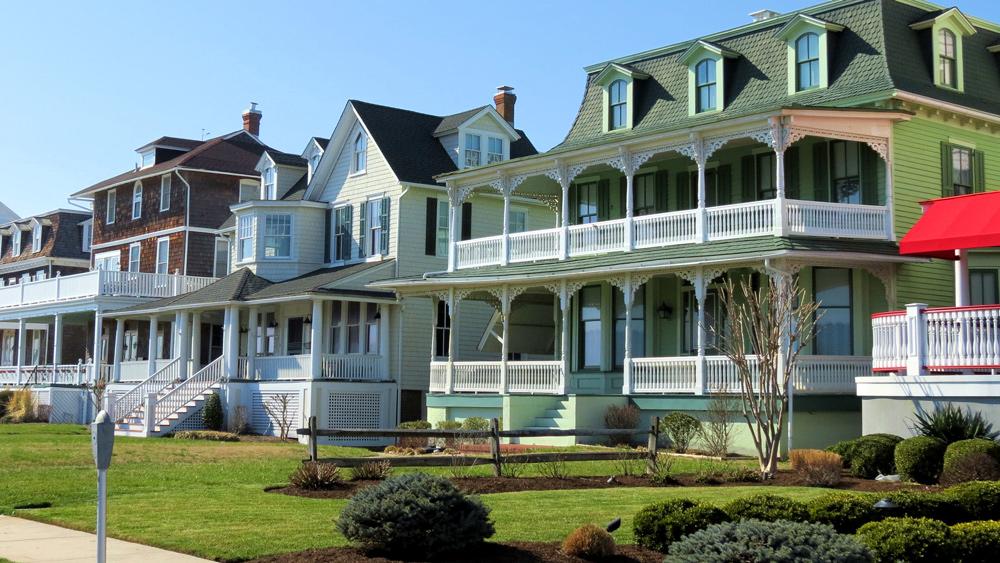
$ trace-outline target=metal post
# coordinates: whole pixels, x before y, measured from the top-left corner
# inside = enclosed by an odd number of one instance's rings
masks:
[[[16,373],[18,386],[23,383],[23,379],[22,375],[24,362],[27,336],[26,322],[24,318],[18,319],[18,331],[16,352]]]
[[[98,469],[98,487],[97,494],[98,498],[97,513],[97,563],[106,563],[106,531],[107,509],[107,469]]]
[[[490,438],[491,452],[491,456],[493,464],[494,474],[497,477],[501,476],[502,460],[500,447],[499,422],[497,418],[492,418],[490,424],[491,440]]]
[[[318,459],[318,449],[317,445],[318,441],[317,432],[317,419],[315,415],[309,417],[308,421],[309,433],[309,443],[310,461],[316,462]]]

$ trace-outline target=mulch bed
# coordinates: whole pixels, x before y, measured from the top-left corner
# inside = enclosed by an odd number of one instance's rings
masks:
[[[470,551],[434,559],[435,562],[448,563],[471,561],[478,563],[491,563],[512,562],[516,563],[539,562],[566,563],[585,563],[583,559],[568,556],[561,553],[559,543],[523,542],[512,542],[503,544],[489,543]],[[417,559],[394,559],[368,555],[355,548],[329,548],[285,554],[257,559],[253,563],[399,563],[405,561],[424,561]],[[659,563],[663,561],[664,554],[632,545],[618,545],[616,556],[602,561],[618,563]]]
[[[608,477],[571,477],[562,479],[541,477],[510,478],[506,477],[481,477],[451,478],[452,482],[468,494],[486,494],[528,491],[617,488],[621,487],[646,487],[657,486],[645,477],[616,476],[613,482],[608,483]],[[358,490],[375,485],[380,481],[364,480],[360,481],[345,481],[340,488],[324,491],[307,490],[289,486],[269,488],[268,492],[312,498],[341,499],[352,497]],[[761,482],[697,483],[694,475],[678,475],[673,484],[661,485],[672,487],[697,486],[805,486],[800,478],[792,471],[779,471],[772,480]],[[901,490],[930,489],[919,485],[863,480],[845,476],[837,489],[864,492],[884,492]]]

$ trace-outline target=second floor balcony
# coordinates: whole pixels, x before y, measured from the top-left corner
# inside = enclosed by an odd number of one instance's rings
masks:
[[[176,296],[205,287],[213,282],[215,278],[187,276],[182,275],[103,270],[95,270],[90,272],[66,276],[58,276],[43,280],[26,281],[13,285],[0,287],[0,309],[34,305],[49,304],[99,297],[163,298]]]

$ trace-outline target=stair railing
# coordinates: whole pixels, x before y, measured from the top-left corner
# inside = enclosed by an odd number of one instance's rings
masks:
[[[224,357],[220,356],[193,375],[176,386],[163,396],[158,398],[156,404],[155,421],[161,424],[169,415],[174,413],[196,397],[209,389],[223,379],[225,373],[223,361]]]
[[[141,406],[150,393],[159,393],[169,384],[180,377],[180,367],[179,358],[175,358],[163,367],[131,389],[115,401],[113,409],[117,421],[123,421]]]

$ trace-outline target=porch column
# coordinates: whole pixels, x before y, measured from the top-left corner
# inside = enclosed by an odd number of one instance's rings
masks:
[[[510,258],[509,228],[510,210],[510,200],[511,196],[507,180],[504,180],[504,184],[503,195],[504,199],[502,229],[502,242],[501,265],[508,265]]]
[[[708,283],[705,277],[703,268],[699,267],[696,272],[694,283],[694,290],[697,303],[697,351],[695,395],[704,395],[706,386],[705,379],[706,364],[705,351],[707,340],[707,332],[705,326],[705,316],[704,305]]]
[[[22,318],[18,320],[18,330],[16,354],[16,368],[17,382],[19,385],[23,383],[22,375],[25,355],[27,337],[26,320]]]
[[[706,161],[703,140],[698,136],[693,136],[693,142],[696,147],[695,154],[695,158],[697,166],[697,201],[696,224],[696,242],[705,242],[708,237],[707,229],[706,194]]]
[[[632,330],[631,326],[632,316],[632,305],[634,298],[634,292],[633,281],[630,279],[625,281],[621,289],[623,293],[623,303],[626,310],[624,340],[623,379],[623,395],[629,395],[632,391],[632,377],[631,379],[632,367],[631,349],[632,341]]]
[[[239,309],[235,306],[230,306],[225,309],[224,317],[223,338],[223,358],[224,377],[232,379],[237,377],[238,355],[239,321]]]
[[[448,219],[449,223],[448,234],[448,255],[447,270],[451,272],[455,271],[457,263],[456,234],[458,228],[458,220],[459,214],[456,209],[460,204],[456,196],[456,187],[446,182],[449,196],[449,212]]]
[[[148,334],[148,340],[147,344],[148,348],[147,354],[148,368],[148,375],[152,376],[156,371],[158,325],[158,317],[155,315],[151,315],[148,320],[149,327]]]
[[[391,331],[391,307],[386,304],[379,304],[379,353],[380,359],[379,374],[381,380],[390,380],[389,373],[389,369],[390,365],[389,360],[389,342]]]
[[[430,359],[432,363],[436,360],[437,340],[437,326],[438,318],[437,320],[438,305],[440,300],[435,296],[431,298],[431,306],[432,308],[430,317],[432,325],[431,330],[431,336]]]
[[[894,208],[893,185],[893,164],[891,159],[887,157],[884,161],[885,169],[885,205],[887,210],[886,227],[886,234],[887,240],[894,241],[896,240],[894,225]],[[892,149],[890,148],[887,154],[892,154]]]
[[[191,375],[189,360],[191,353],[190,324],[190,315],[186,312],[178,312],[176,318],[176,323],[177,352],[176,356],[179,360],[180,371],[179,374],[180,379],[185,380]]]
[[[119,317],[115,321],[114,349],[113,356],[113,380],[116,382],[120,381],[121,377],[121,365],[123,352],[124,326],[125,320]]]
[[[620,152],[623,164],[626,181],[625,208],[625,251],[632,251],[634,247],[633,217],[634,219],[634,173],[631,154],[625,148],[621,148]]]
[[[198,372],[201,368],[200,361],[201,353],[201,312],[193,312],[191,315],[191,348],[190,353],[191,365],[190,369],[192,374]]]
[[[255,360],[257,353],[257,341],[259,308],[253,306],[249,311],[247,342],[246,373],[245,375],[246,379],[256,379]]]
[[[970,302],[970,287],[968,261],[968,250],[955,250],[956,259],[954,263],[954,277],[955,307],[969,306]]]
[[[785,162],[785,141],[784,128],[780,122],[780,118],[770,118],[773,148],[775,154],[775,180],[776,192],[774,214],[774,236],[781,236],[785,234],[784,212],[786,195]]]
[[[569,195],[570,183],[568,177],[568,173],[565,167],[559,166],[559,173],[561,193],[561,216],[560,225],[561,229],[560,240],[559,259],[564,260],[568,258],[569,248]]]
[[[62,313],[56,313],[54,316],[54,323],[52,339],[53,352],[52,357],[53,368],[55,374],[55,366],[62,364],[62,345],[64,325],[64,317]]]
[[[313,379],[320,379],[323,377],[322,368],[322,360],[323,356],[322,345],[322,329],[324,321],[324,302],[315,298],[312,302],[312,312],[310,357],[311,361],[310,376]]]
[[[561,283],[559,298],[562,319],[561,334],[561,347],[562,373],[560,394],[565,395],[568,391],[568,380],[570,373],[570,309],[571,297],[567,283],[564,279]]]
[[[100,311],[99,309],[95,311],[95,323],[93,347],[93,355],[92,359],[93,365],[93,381],[96,382],[101,378],[101,352],[103,337],[102,328],[102,320]]]
[[[508,387],[508,367],[509,345],[509,322],[511,303],[509,286],[505,285],[502,287],[501,302],[502,338],[501,345],[501,367],[499,393],[506,394]]]
[[[907,353],[905,372],[905,376],[917,376],[926,374],[927,328],[925,312],[928,304],[920,303],[911,303],[906,305],[906,329],[908,333]]]
[[[457,327],[457,314],[458,304],[456,301],[456,292],[454,287],[449,288],[448,301],[449,328],[448,335],[448,360],[446,386],[446,393],[451,394],[454,390],[454,370],[455,348],[457,341],[455,334]]]

